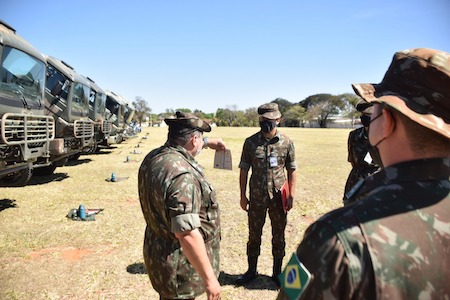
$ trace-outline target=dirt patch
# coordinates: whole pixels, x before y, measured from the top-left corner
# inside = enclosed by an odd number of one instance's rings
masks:
[[[34,260],[37,260],[44,256],[48,256],[48,255],[52,256],[56,254],[56,255],[60,255],[64,260],[69,261],[78,261],[82,259],[83,257],[88,255],[92,253],[93,251],[89,249],[78,249],[73,247],[69,247],[67,248],[51,248],[43,249],[38,251],[34,251],[28,254],[29,257]]]

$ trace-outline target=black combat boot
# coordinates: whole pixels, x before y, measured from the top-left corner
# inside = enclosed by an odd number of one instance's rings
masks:
[[[258,274],[256,270],[257,270],[257,265],[258,257],[248,257],[248,270],[242,275],[237,278],[235,282],[238,285],[242,285],[251,281],[251,280],[255,279]]]
[[[278,276],[281,272],[283,258],[274,258],[273,271],[272,280],[276,283],[277,287],[280,287],[280,282],[278,278]]]

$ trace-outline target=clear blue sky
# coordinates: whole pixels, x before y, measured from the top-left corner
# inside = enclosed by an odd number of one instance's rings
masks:
[[[352,91],[350,83],[381,81],[395,51],[417,47],[428,47],[450,52],[450,0],[381,0],[375,1],[353,0],[328,1],[322,0],[307,1],[293,0],[248,0],[198,1],[180,0],[138,1],[82,0],[70,1],[2,0],[0,6],[0,18],[16,29],[18,33],[42,52],[68,62],[78,73],[91,77],[102,88],[121,94],[131,101],[137,96],[144,98],[155,113],[180,108],[198,109],[210,114],[220,108],[244,110],[281,97],[291,102],[298,102],[311,95],[319,93],[339,94]]]

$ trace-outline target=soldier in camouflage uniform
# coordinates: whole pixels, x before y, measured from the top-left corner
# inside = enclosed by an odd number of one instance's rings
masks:
[[[376,148],[371,146],[368,140],[368,129],[372,108],[372,104],[361,100],[356,106],[357,111],[362,112],[360,117],[362,126],[350,132],[348,139],[348,162],[352,164],[352,169],[349,175],[345,187],[343,200],[345,206],[354,202],[358,199],[359,194],[354,191],[362,184],[364,179],[378,170],[381,166],[381,162]]]
[[[293,199],[295,195],[296,175],[295,149],[292,140],[287,136],[276,129],[280,121],[281,114],[276,103],[262,104],[258,109],[259,119],[261,130],[245,140],[239,166],[240,170],[240,204],[243,210],[248,211],[249,239],[247,245],[248,271],[236,280],[236,284],[244,284],[255,278],[257,274],[257,262],[260,250],[262,230],[266,219],[266,214],[268,210],[272,228],[272,253],[274,258],[273,271],[273,279],[278,284],[278,275],[281,271],[282,261],[285,254],[285,230],[287,219],[287,211],[292,208]],[[287,178],[289,185],[290,195],[286,202],[286,207],[283,209],[280,190],[286,180],[285,168],[287,172]],[[248,172],[251,167],[251,171],[249,201],[246,195]]]
[[[304,267],[300,266],[299,270],[308,270],[313,275],[310,283],[300,287],[297,292],[301,299],[450,299],[450,133],[450,53],[429,49],[411,49],[396,53],[390,66],[380,84],[353,84],[354,91],[366,101],[374,104],[369,131],[369,142],[378,148],[384,167],[381,171],[367,178],[363,188],[366,196],[353,204],[326,214],[308,228],[296,254]],[[277,299],[287,299],[286,294],[292,292],[288,285],[293,279],[286,279],[285,286]]]
[[[146,267],[153,287],[160,295],[160,299],[192,299],[206,291],[208,299],[220,299],[220,285],[217,279],[219,274],[219,257],[220,223],[219,208],[215,191],[204,176],[203,169],[194,158],[206,144],[202,138],[203,132],[208,132],[212,129],[207,123],[191,114],[176,112],[176,118],[165,120],[169,127],[168,140],[164,145],[151,151],[143,161],[139,170],[138,182],[141,207],[147,224],[145,234],[143,253]],[[208,146],[214,149],[224,149],[225,145],[221,138],[208,140]]]

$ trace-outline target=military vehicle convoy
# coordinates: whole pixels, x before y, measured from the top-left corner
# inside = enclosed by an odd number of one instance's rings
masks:
[[[46,63],[45,58],[41,53],[16,33],[12,27],[0,20],[0,115],[1,119],[0,128],[0,186],[23,186],[30,180],[33,168],[49,166],[50,148],[55,136],[55,123],[53,118],[45,114],[44,106],[45,98]]]
[[[116,144],[121,143],[124,139],[123,133],[124,131],[124,111],[126,104],[120,96],[111,91],[106,90],[106,96],[107,94],[106,103],[106,107],[109,113],[108,121],[110,121],[112,125],[111,131],[106,145]]]
[[[99,146],[106,143],[110,133],[112,125],[110,121],[107,120],[106,107],[106,92],[95,83],[91,78],[87,77],[89,81],[90,85],[89,110],[89,117],[94,123],[94,142],[93,146],[88,149],[85,153],[89,154],[97,151]]]
[[[91,79],[78,74],[69,64],[54,57],[44,55],[17,34],[11,26],[0,20],[0,186],[25,186],[32,175],[51,175],[57,167],[62,166],[70,159],[77,159],[82,154],[89,154],[95,152],[99,145],[109,145],[120,142],[132,136],[128,128],[134,113],[134,107],[123,96],[102,89]]]
[[[123,124],[121,124],[124,129],[123,135],[123,139],[125,140],[132,137],[136,136],[136,132],[134,130],[130,125],[132,121],[135,111],[135,109],[132,103],[127,99],[121,95],[119,93],[119,98],[121,99],[124,104],[123,105]]]
[[[35,173],[39,175],[47,175],[53,173],[56,167],[63,166],[70,159],[76,159],[81,155],[82,151],[88,151],[94,144],[94,122],[89,119],[89,109],[90,83],[86,78],[75,72],[74,68],[65,62],[51,56],[47,56],[47,72],[45,94],[45,114],[54,118],[55,125],[55,139],[51,142],[50,155],[51,165],[38,169]]]

